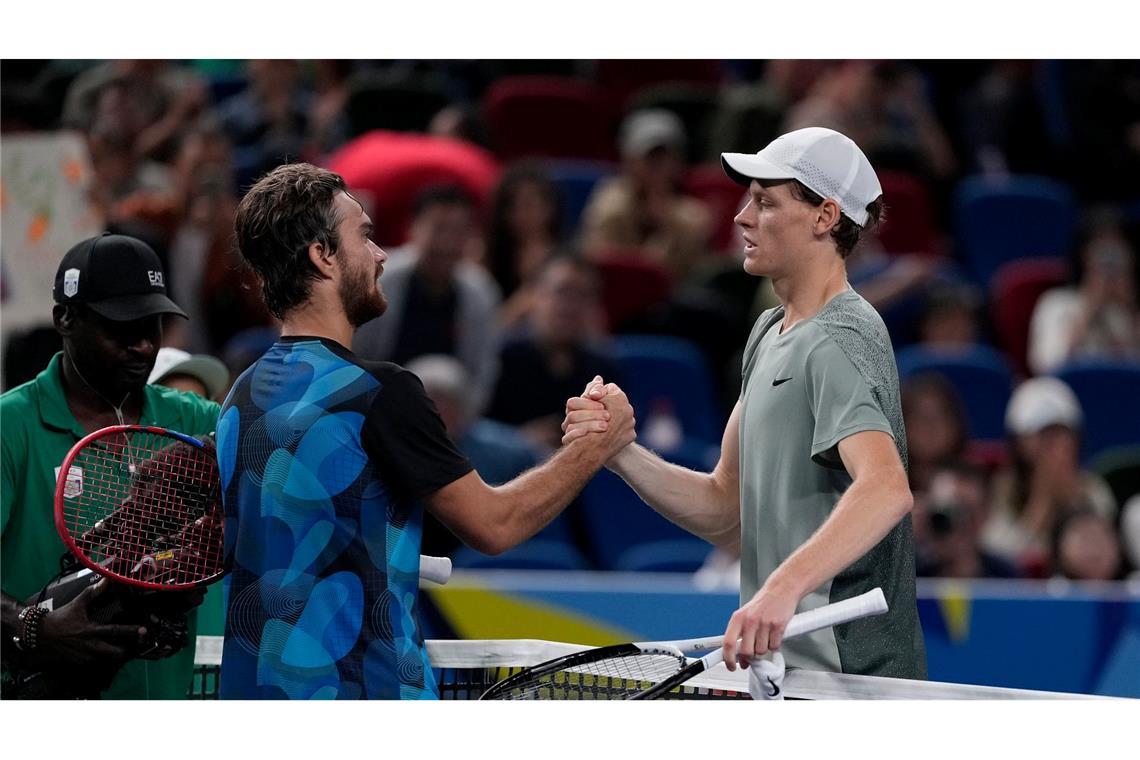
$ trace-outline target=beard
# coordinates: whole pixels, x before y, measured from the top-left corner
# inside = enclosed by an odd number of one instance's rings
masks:
[[[338,294],[347,319],[354,329],[384,314],[387,307],[387,300],[379,290],[375,273],[362,273],[356,277],[342,279],[338,289]]]

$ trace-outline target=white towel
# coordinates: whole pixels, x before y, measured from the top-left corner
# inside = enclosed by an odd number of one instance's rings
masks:
[[[785,673],[785,660],[779,651],[771,652],[759,659],[753,659],[749,671],[749,692],[754,700],[784,700],[783,681]]]

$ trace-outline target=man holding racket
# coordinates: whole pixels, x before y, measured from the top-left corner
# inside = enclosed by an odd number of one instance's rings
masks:
[[[497,554],[535,534],[558,514],[607,459],[634,439],[632,411],[621,390],[613,387],[603,403],[609,430],[562,447],[548,462],[495,489],[485,484],[448,438],[445,427],[418,378],[395,364],[361,360],[349,350],[355,330],[387,309],[380,278],[388,255],[371,241],[372,221],[338,175],[304,163],[279,166],[252,187],[239,205],[234,225],[240,255],[259,276],[266,305],[282,322],[282,338],[238,378],[222,409],[218,430],[218,456],[223,489],[228,600],[220,688],[221,698],[436,698],[437,692],[418,620],[417,588],[423,506],[474,549]]]
[[[770,277],[781,305],[760,315],[745,348],[742,391],[723,435],[721,459],[711,474],[699,473],[667,463],[639,445],[629,445],[607,464],[666,518],[716,545],[741,549],[741,607],[728,622],[723,650],[729,668],[780,648],[789,667],[913,679],[926,677],[925,650],[916,610],[910,492],[905,471],[906,447],[895,362],[889,337],[879,314],[847,284],[845,260],[864,231],[879,220],[883,207],[880,183],[869,161],[854,142],[832,129],[808,128],[782,135],[757,154],[721,154],[725,173],[748,189],[749,201],[736,218],[745,239],[745,271]],[[883,588],[890,612],[790,640],[781,648],[785,627],[795,613],[866,592],[877,585]],[[607,391],[600,377],[567,404],[564,444],[607,428],[602,407]]]
[[[6,685],[14,672],[38,672],[44,664],[72,667],[66,686],[83,692],[82,675],[89,666],[126,661],[103,698],[186,698],[192,679],[194,649],[191,645],[164,661],[128,660],[140,639],[140,626],[91,622],[87,607],[109,590],[107,580],[85,590],[73,601],[45,614],[25,602],[56,577],[66,550],[53,522],[53,501],[58,477],[83,488],[83,471],[58,473],[68,451],[86,434],[113,424],[160,425],[195,436],[213,432],[219,406],[195,395],[146,384],[162,339],[162,320],[165,315],[187,316],[167,297],[163,269],[156,253],[143,241],[128,236],[105,234],[80,242],[65,254],[58,268],[53,289],[53,319],[64,348],[35,379],[0,396],[0,414],[3,418],[2,477],[0,500],[2,507],[3,645]],[[189,614],[189,641],[195,641],[195,614]],[[49,691],[45,697],[69,696]]]

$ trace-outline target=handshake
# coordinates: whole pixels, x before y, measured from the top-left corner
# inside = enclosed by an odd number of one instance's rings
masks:
[[[634,411],[624,391],[614,383],[605,383],[600,376],[596,376],[585,388],[581,396],[569,398],[566,403],[566,414],[561,426],[563,432],[562,443],[565,447],[580,439],[592,447],[599,447],[604,454],[604,463],[608,461],[636,440]]]

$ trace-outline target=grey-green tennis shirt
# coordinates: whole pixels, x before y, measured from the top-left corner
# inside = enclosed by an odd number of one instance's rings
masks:
[[[823,524],[852,480],[838,456],[838,442],[854,433],[876,429],[892,435],[904,466],[907,459],[896,366],[888,332],[874,308],[853,290],[847,290],[831,299],[818,314],[781,334],[782,306],[763,312],[753,329],[744,354],[740,426],[741,524],[742,533],[741,602],[749,601],[769,575]],[[851,597],[881,586],[891,611],[885,614],[787,640],[781,648],[788,666],[865,675],[917,678],[926,677],[925,649],[916,609],[912,527],[909,514],[864,556],[799,602],[798,612]]]

